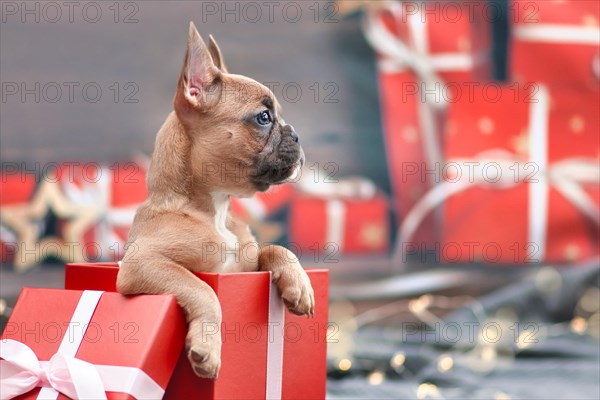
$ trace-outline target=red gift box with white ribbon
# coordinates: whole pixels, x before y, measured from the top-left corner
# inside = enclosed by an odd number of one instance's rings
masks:
[[[443,122],[448,103],[468,91],[469,85],[490,78],[489,48],[489,25],[483,16],[484,2],[416,2],[390,2],[386,9],[368,13],[363,24],[366,39],[376,51],[383,124],[394,198],[394,206],[399,222],[424,194],[430,188],[436,184],[434,177],[428,172],[443,162],[442,134]],[[438,231],[440,220],[429,216],[420,226],[416,236],[424,240],[435,238]]]
[[[444,175],[442,183],[430,191],[410,212],[400,229],[401,250],[413,252],[415,243],[412,235],[423,217],[438,205],[443,204],[443,239],[436,249],[447,262],[528,263],[551,262],[563,263],[595,257],[599,252],[600,196],[600,123],[597,112],[600,107],[600,92],[596,90],[549,90],[540,84],[525,90],[506,85],[491,99],[485,91],[475,91],[472,98],[455,104],[451,110],[446,128],[446,148],[448,160],[439,173]]]
[[[389,249],[390,232],[389,219],[389,207],[388,200],[380,193],[371,198],[339,198],[299,197],[293,201],[290,208],[289,231],[289,246],[298,256],[307,258],[322,257],[322,261],[337,262],[339,256],[345,254],[369,254],[386,253]]]
[[[128,234],[138,207],[147,198],[146,169],[138,163],[126,162],[106,166],[95,163],[82,164],[78,163],[62,165],[56,172],[56,180],[67,200],[78,206],[91,208],[94,215],[92,223],[76,234],[72,241],[79,243],[79,248],[73,253],[77,256],[72,261],[96,260],[101,261],[114,261],[119,260],[123,257]],[[73,236],[65,232],[63,236]]]
[[[310,319],[292,314],[286,310],[276,287],[271,281],[270,272],[229,273],[196,273],[197,277],[213,288],[219,300],[222,312],[222,327],[214,332],[222,336],[221,369],[217,380],[201,379],[194,374],[185,353],[182,353],[165,394],[166,399],[198,398],[205,399],[247,399],[251,398],[286,399],[325,398],[326,372],[326,343],[328,339],[328,270],[307,270],[315,295],[315,317]],[[64,287],[75,289],[97,289],[115,291],[118,268],[117,263],[93,264],[67,264]]]
[[[186,327],[183,315],[174,297],[170,295],[142,296],[125,297],[119,294],[99,291],[83,291],[24,288],[19,298],[0,340],[0,381],[2,398],[40,399],[77,398],[87,399],[162,398],[184,343]]]
[[[597,88],[600,82],[600,3],[596,0],[548,1],[514,0],[511,4],[511,29],[510,54],[512,79],[518,82],[539,82],[552,87],[568,87],[573,86],[591,89]]]

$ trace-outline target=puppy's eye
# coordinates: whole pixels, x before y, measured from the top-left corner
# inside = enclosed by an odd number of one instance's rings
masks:
[[[271,117],[268,111],[262,111],[257,115],[256,119],[259,125],[269,125],[272,121]]]

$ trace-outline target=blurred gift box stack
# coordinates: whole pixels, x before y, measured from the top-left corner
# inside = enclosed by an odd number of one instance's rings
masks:
[[[600,3],[593,1],[512,1],[504,11],[493,2],[390,2],[368,13],[364,26],[366,37],[377,53],[383,120],[394,192],[394,206],[400,227],[394,250],[394,263],[399,265],[411,257],[423,259],[424,254],[433,253],[443,262],[480,262],[499,265],[549,262],[570,263],[598,255],[600,148],[599,93],[600,33],[599,29]],[[491,81],[490,24],[503,18],[509,23],[509,82]]]
[[[304,260],[327,266],[341,265],[340,260],[380,257],[396,268],[414,262],[423,267],[430,258],[443,263],[481,262],[496,265],[554,262],[567,264],[599,255],[599,151],[600,3],[594,0],[570,1],[511,1],[504,9],[495,2],[479,1],[458,2],[416,1],[358,2],[365,39],[372,47],[377,68],[385,142],[393,193],[385,193],[364,177],[346,176],[335,162],[320,164],[308,161],[298,181],[285,184],[249,199],[232,199],[232,211],[250,224],[261,243],[285,243]],[[1,227],[1,260],[21,272],[49,259],[64,261],[115,261],[122,257],[135,209],[146,197],[145,176],[149,162],[144,159],[111,165],[65,163],[42,171],[2,170]],[[492,70],[500,64],[490,56],[502,40],[493,36],[491,27],[504,21],[508,23],[508,82],[493,81]]]

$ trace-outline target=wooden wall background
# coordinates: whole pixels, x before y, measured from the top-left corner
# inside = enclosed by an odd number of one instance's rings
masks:
[[[193,19],[204,38],[213,33],[223,50],[230,71],[251,76],[262,82],[278,82],[275,92],[284,107],[285,117],[299,132],[310,162],[334,162],[339,165],[339,175],[366,174],[387,190],[388,184],[380,122],[373,54],[360,33],[358,15],[344,17],[327,2],[318,2],[319,14],[315,22],[315,1],[293,1],[302,11],[302,17],[294,23],[285,20],[282,9],[288,2],[277,2],[272,23],[263,2],[258,2],[264,14],[256,23],[251,21],[255,15],[249,8],[243,16],[243,2],[208,2],[218,9],[240,7],[239,22],[235,22],[235,15],[208,15],[207,2],[179,1],[139,1],[120,4],[119,22],[114,23],[114,2],[95,2],[103,12],[97,23],[85,22],[82,9],[87,2],[78,3],[70,23],[66,7],[62,7],[62,17],[56,22],[49,22],[57,15],[49,8],[38,12],[39,22],[35,22],[36,15],[15,15],[4,9],[0,29],[0,79],[4,85],[0,113],[0,157],[2,162],[45,163],[67,161],[111,162],[128,159],[136,152],[152,152],[155,133],[172,107],[172,99],[184,52],[188,22]],[[42,86],[53,82],[63,87],[62,97],[55,104],[42,97],[38,104],[30,93],[23,102],[20,95],[8,95],[7,85],[24,83],[31,89],[37,81]],[[99,101],[93,104],[83,98],[81,87],[90,82],[99,84],[103,92]],[[281,88],[288,83],[299,84],[303,96],[296,102],[284,101]],[[134,96],[138,103],[124,103],[123,98],[133,90],[124,85],[133,81],[139,90]],[[77,82],[72,103],[63,82]],[[135,10],[136,23],[123,23],[125,16]],[[118,103],[113,100],[115,81],[120,90]],[[316,81],[320,91],[317,101],[312,86]],[[56,94],[49,85],[45,98],[51,98]],[[43,6],[42,2],[29,2],[30,9]],[[88,9],[86,16],[94,18],[93,9]],[[325,102],[327,94],[333,99],[338,103]],[[294,16],[293,9],[288,8],[288,16]]]

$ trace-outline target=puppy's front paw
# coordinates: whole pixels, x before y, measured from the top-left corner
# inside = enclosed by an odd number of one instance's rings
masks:
[[[295,268],[290,268],[282,274],[282,276],[277,283],[284,302],[289,311],[297,315],[306,315],[313,318],[315,305],[314,296],[314,292],[307,274],[300,266]]]
[[[216,379],[218,376],[220,368],[220,351],[212,347],[207,343],[200,344],[191,346],[188,352],[188,358],[194,371],[199,377],[212,379]]]
[[[219,373],[221,361],[221,335],[219,331],[216,327],[221,325],[219,320],[218,323],[207,323],[197,319],[190,322],[186,343],[187,355],[193,369],[197,376],[204,378],[216,379]]]

